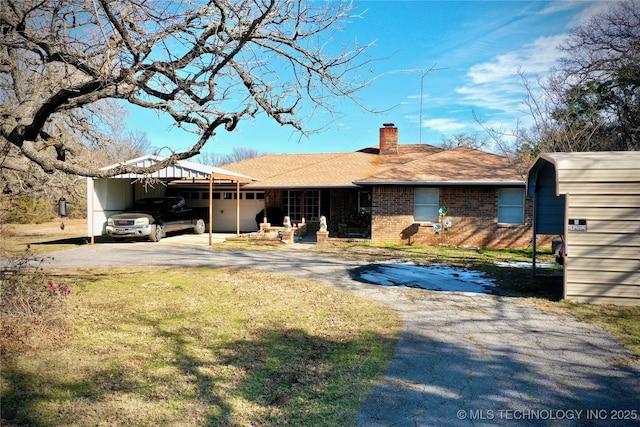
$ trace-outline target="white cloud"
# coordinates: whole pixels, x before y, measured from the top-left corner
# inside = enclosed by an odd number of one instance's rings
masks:
[[[467,128],[468,126],[467,124],[461,123],[449,118],[435,118],[437,119],[422,120],[422,127],[430,128],[440,132],[445,133],[460,131]]]
[[[620,2],[622,0],[613,0],[609,1],[597,1],[592,3],[580,13],[575,16],[573,20],[569,23],[571,27],[582,25],[588,23],[594,15],[604,13],[608,11],[610,7],[614,7],[616,2]]]
[[[558,44],[563,40],[564,34],[553,36],[541,37],[520,49],[496,56],[488,61],[474,65],[469,69],[466,75],[467,84],[455,89],[457,93],[463,95],[461,103],[478,107],[501,111],[509,111],[521,105],[522,98],[526,95],[520,72],[528,76],[542,76],[548,73],[562,55],[557,49]]]
[[[580,9],[567,23],[569,27],[573,27],[587,23],[594,15],[605,12],[617,2],[627,1],[625,0],[611,0],[603,1],[577,2],[573,0],[552,1],[547,7],[540,12],[540,15],[550,15],[574,9]]]
[[[548,4],[540,13],[542,15],[549,15],[564,11],[573,9],[582,5],[574,1],[564,1],[555,1]]]
[[[495,56],[484,62],[478,63],[467,69],[463,85],[455,88],[455,92],[460,96],[454,101],[458,104],[469,107],[495,119],[501,118],[506,122],[518,121],[520,126],[526,126],[531,119],[523,102],[527,93],[523,83],[521,73],[531,82],[546,76],[566,52],[561,52],[558,48],[567,37],[567,32],[558,34],[540,37],[520,48]],[[585,23],[596,14],[604,12],[618,0],[611,1],[587,3],[586,8],[584,3],[565,1],[552,2],[546,9],[540,12],[541,15],[549,15],[573,9],[577,9],[568,23],[568,27],[574,27]],[[530,88],[535,96],[536,85],[534,83]]]

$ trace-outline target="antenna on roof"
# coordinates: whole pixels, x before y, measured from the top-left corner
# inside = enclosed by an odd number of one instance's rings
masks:
[[[422,131],[423,101],[423,97],[424,77],[429,73],[434,72],[438,70],[442,70],[447,68],[436,68],[435,62],[434,65],[427,69],[416,69],[398,70],[395,72],[410,73],[421,73],[420,84],[420,100],[419,123],[419,143],[422,144]]]

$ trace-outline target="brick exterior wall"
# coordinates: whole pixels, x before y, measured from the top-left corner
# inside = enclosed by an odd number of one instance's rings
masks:
[[[502,248],[524,248],[532,246],[532,229],[533,207],[532,199],[526,198],[524,225],[506,225],[498,224],[498,187],[478,186],[454,186],[440,187],[440,205],[446,206],[449,212],[446,218],[452,222],[452,226],[448,232],[434,233],[433,224],[422,224],[414,222],[414,186],[378,186],[372,188],[371,241],[379,243],[395,243],[399,244],[468,246]],[[330,194],[330,212],[327,216],[329,237],[345,237],[340,234],[345,224],[350,222],[354,214],[358,212],[358,190],[350,189],[331,189]],[[269,207],[279,207],[282,203],[282,191],[278,190],[265,191]],[[551,244],[552,236],[538,236],[538,247]],[[308,233],[315,233],[319,228],[318,222],[307,222]]]
[[[498,188],[483,186],[449,186],[440,188],[440,205],[449,208],[447,217],[452,223],[452,227],[446,232],[434,233],[433,225],[416,223],[413,218],[414,202],[414,186],[381,186],[373,188],[372,225],[372,241],[405,244],[432,245],[441,244],[460,246],[469,246],[503,248],[524,248],[532,245],[532,222],[533,212],[531,199],[526,199],[524,225],[498,225]]]

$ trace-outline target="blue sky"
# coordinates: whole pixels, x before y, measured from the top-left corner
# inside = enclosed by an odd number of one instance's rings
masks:
[[[386,58],[370,65],[370,75],[378,77],[358,97],[368,109],[386,112],[375,114],[349,103],[339,103],[334,119],[318,118],[314,126],[326,125],[323,132],[300,139],[299,135],[263,118],[241,122],[231,134],[222,130],[204,147],[204,152],[227,154],[235,146],[253,148],[264,153],[300,153],[347,152],[378,144],[378,130],[384,122],[394,122],[399,129],[400,143],[426,143],[436,145],[455,133],[482,134],[482,129],[474,119],[473,112],[486,124],[505,129],[513,129],[517,124],[526,125],[530,117],[522,101],[526,93],[517,70],[521,70],[532,80],[545,75],[561,55],[556,48],[570,28],[583,22],[594,13],[607,8],[614,1],[463,1],[431,0],[395,1],[366,1],[355,2],[363,13],[361,18],[353,19],[340,35],[344,40],[364,44],[375,42],[368,54],[373,58]],[[169,129],[169,122],[161,119],[153,112],[132,110],[128,122],[130,128],[144,131],[155,147],[171,146],[175,149],[185,149],[196,141],[195,136],[178,129]],[[437,69],[425,74],[419,70]]]

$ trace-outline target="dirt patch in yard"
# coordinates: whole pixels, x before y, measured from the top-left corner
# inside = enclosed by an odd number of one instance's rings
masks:
[[[47,223],[37,224],[0,224],[0,236],[2,243],[1,249],[3,254],[20,253],[28,250],[33,254],[46,253],[61,249],[61,245],[74,245],[88,243],[89,239],[87,236],[87,223],[86,219],[65,219]]]
[[[87,232],[87,223],[86,219],[64,219],[51,222],[36,224],[3,224],[2,228],[13,234],[22,236],[43,237],[47,238],[56,237],[63,235],[80,237],[78,236],[84,236]],[[64,223],[64,227],[60,226]]]

